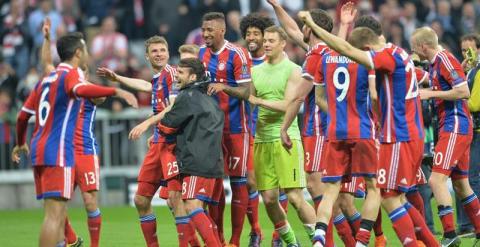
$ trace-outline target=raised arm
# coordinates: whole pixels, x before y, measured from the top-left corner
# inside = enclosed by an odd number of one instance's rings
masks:
[[[144,132],[148,130],[151,126],[156,125],[162,120],[166,113],[170,111],[171,110],[174,103],[175,98],[170,98],[170,104],[162,111],[158,114],[152,116],[133,128],[130,132],[129,135],[129,139],[134,140],[138,139]]]
[[[304,50],[308,50],[309,46],[308,44],[303,41],[303,34],[302,32],[295,21],[276,0],[267,0],[268,3],[272,6],[279,21],[281,25],[285,30],[288,35],[297,45],[301,46]]]
[[[50,47],[51,43],[50,38],[50,34],[51,22],[49,16],[44,19],[42,30],[44,37],[44,41],[42,45],[41,50],[40,62],[43,67],[44,71],[44,74],[47,74],[55,70],[51,53],[51,49]]]
[[[346,41],[328,32],[317,25],[313,21],[312,17],[308,11],[299,11],[298,15],[302,21],[304,21],[306,25],[310,26],[313,32],[318,36],[332,49],[348,57],[356,62],[365,66],[370,69],[374,69],[373,66],[374,66],[370,58],[366,52],[356,48],[351,45]]]
[[[102,67],[97,69],[97,75],[105,78],[111,81],[115,81],[119,82],[124,85],[135,90],[145,92],[150,92],[152,91],[152,87],[151,83],[141,79],[132,78],[121,76],[117,74],[111,70],[107,68]]]
[[[354,21],[355,17],[357,13],[357,10],[354,3],[352,2],[348,2],[341,7],[340,20],[340,24],[337,36],[345,40],[346,40],[348,35],[348,31]]]

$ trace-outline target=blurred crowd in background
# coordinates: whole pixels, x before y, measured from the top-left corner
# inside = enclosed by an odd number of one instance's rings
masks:
[[[144,58],[144,39],[156,34],[165,36],[169,43],[171,63],[175,64],[178,59],[178,47],[184,43],[203,44],[200,27],[202,15],[207,12],[218,11],[225,13],[228,23],[226,37],[230,42],[243,43],[239,26],[242,16],[252,12],[259,12],[274,17],[273,11],[265,0],[70,0],[2,0],[0,4],[0,20],[2,24],[0,28],[0,122],[15,121],[17,109],[43,74],[39,65],[39,50],[43,41],[41,29],[44,18],[48,15],[52,22],[52,51],[55,51],[55,39],[68,32],[79,31],[84,34],[90,50],[90,81],[107,84],[113,83],[102,81],[94,75],[95,69],[100,66],[107,67],[123,75],[150,80],[153,75]],[[480,0],[353,0],[357,5],[360,15],[373,15],[381,21],[387,40],[408,49],[408,40],[415,28],[426,25],[431,26],[437,33],[443,46],[454,53],[461,60],[459,38],[464,34],[476,32],[480,18]],[[306,9],[321,8],[326,10],[338,21],[339,7],[348,0],[279,0],[293,17],[299,10]],[[291,59],[299,64],[303,63],[304,51],[291,43],[287,48],[287,52]],[[113,100],[101,106],[114,112],[121,111],[125,106],[122,102]],[[150,94],[138,93],[141,106],[150,106]],[[0,131],[0,139],[8,139],[5,135],[6,131]],[[58,57],[54,54],[54,62],[58,62]]]

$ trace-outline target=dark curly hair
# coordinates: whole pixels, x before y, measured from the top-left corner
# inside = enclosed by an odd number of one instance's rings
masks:
[[[274,25],[274,20],[269,17],[255,13],[253,13],[249,14],[241,19],[240,26],[241,33],[243,38],[246,38],[246,34],[247,30],[249,27],[253,27],[257,28],[261,31],[262,35],[264,34],[264,30],[269,27]]]

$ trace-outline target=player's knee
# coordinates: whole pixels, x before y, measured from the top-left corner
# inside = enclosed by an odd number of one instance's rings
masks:
[[[467,179],[454,179],[456,180],[452,180],[452,182],[453,188],[459,197],[462,198],[469,196],[473,191],[472,191],[468,181]]]
[[[294,208],[300,208],[305,201],[303,197],[303,194],[301,190],[299,189],[292,189],[294,190],[290,190],[286,191],[287,196],[290,203]]]
[[[274,194],[266,193],[262,193],[262,199],[266,207],[267,207],[278,206],[276,205],[280,202],[277,200],[279,200],[278,196],[272,195]]]
[[[150,205],[150,200],[146,197],[138,195],[135,195],[134,200],[135,205],[137,209],[137,210],[141,211],[148,210],[148,209]]]
[[[85,207],[88,212],[92,212],[96,210],[98,206],[97,207],[97,202],[96,195],[92,193],[83,193],[82,196],[84,201]]]

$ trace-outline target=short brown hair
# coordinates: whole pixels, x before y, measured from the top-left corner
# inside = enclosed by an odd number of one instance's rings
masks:
[[[168,50],[168,43],[166,39],[162,36],[161,36],[156,35],[149,38],[145,41],[145,49],[147,54],[148,52],[149,46],[152,44],[158,44],[156,43],[164,44],[167,48]]]
[[[314,22],[317,25],[328,32],[331,32],[333,28],[333,21],[329,14],[324,10],[320,9],[313,9],[309,11]]]
[[[461,42],[468,41],[474,41],[475,43],[476,48],[480,48],[480,36],[478,34],[474,33],[470,34],[467,34],[461,37]]]
[[[192,44],[183,44],[185,45],[181,45],[178,50],[179,53],[188,53],[196,55],[198,55],[199,49],[200,48],[196,45]]]
[[[205,79],[205,68],[203,64],[200,59],[196,58],[186,58],[179,61],[178,67],[184,68],[188,68],[189,69],[191,74],[195,74],[197,78],[197,81],[200,81]]]
[[[351,45],[359,49],[363,49],[368,45],[374,44],[378,43],[378,39],[379,37],[372,29],[365,27],[358,27],[354,29],[353,29],[350,35],[348,40]]]
[[[288,38],[288,36],[284,30],[284,29],[278,26],[274,25],[275,26],[271,26],[267,28],[266,28],[264,32],[266,33],[268,32],[273,33],[277,33],[279,36],[281,40],[285,40],[285,42]]]

